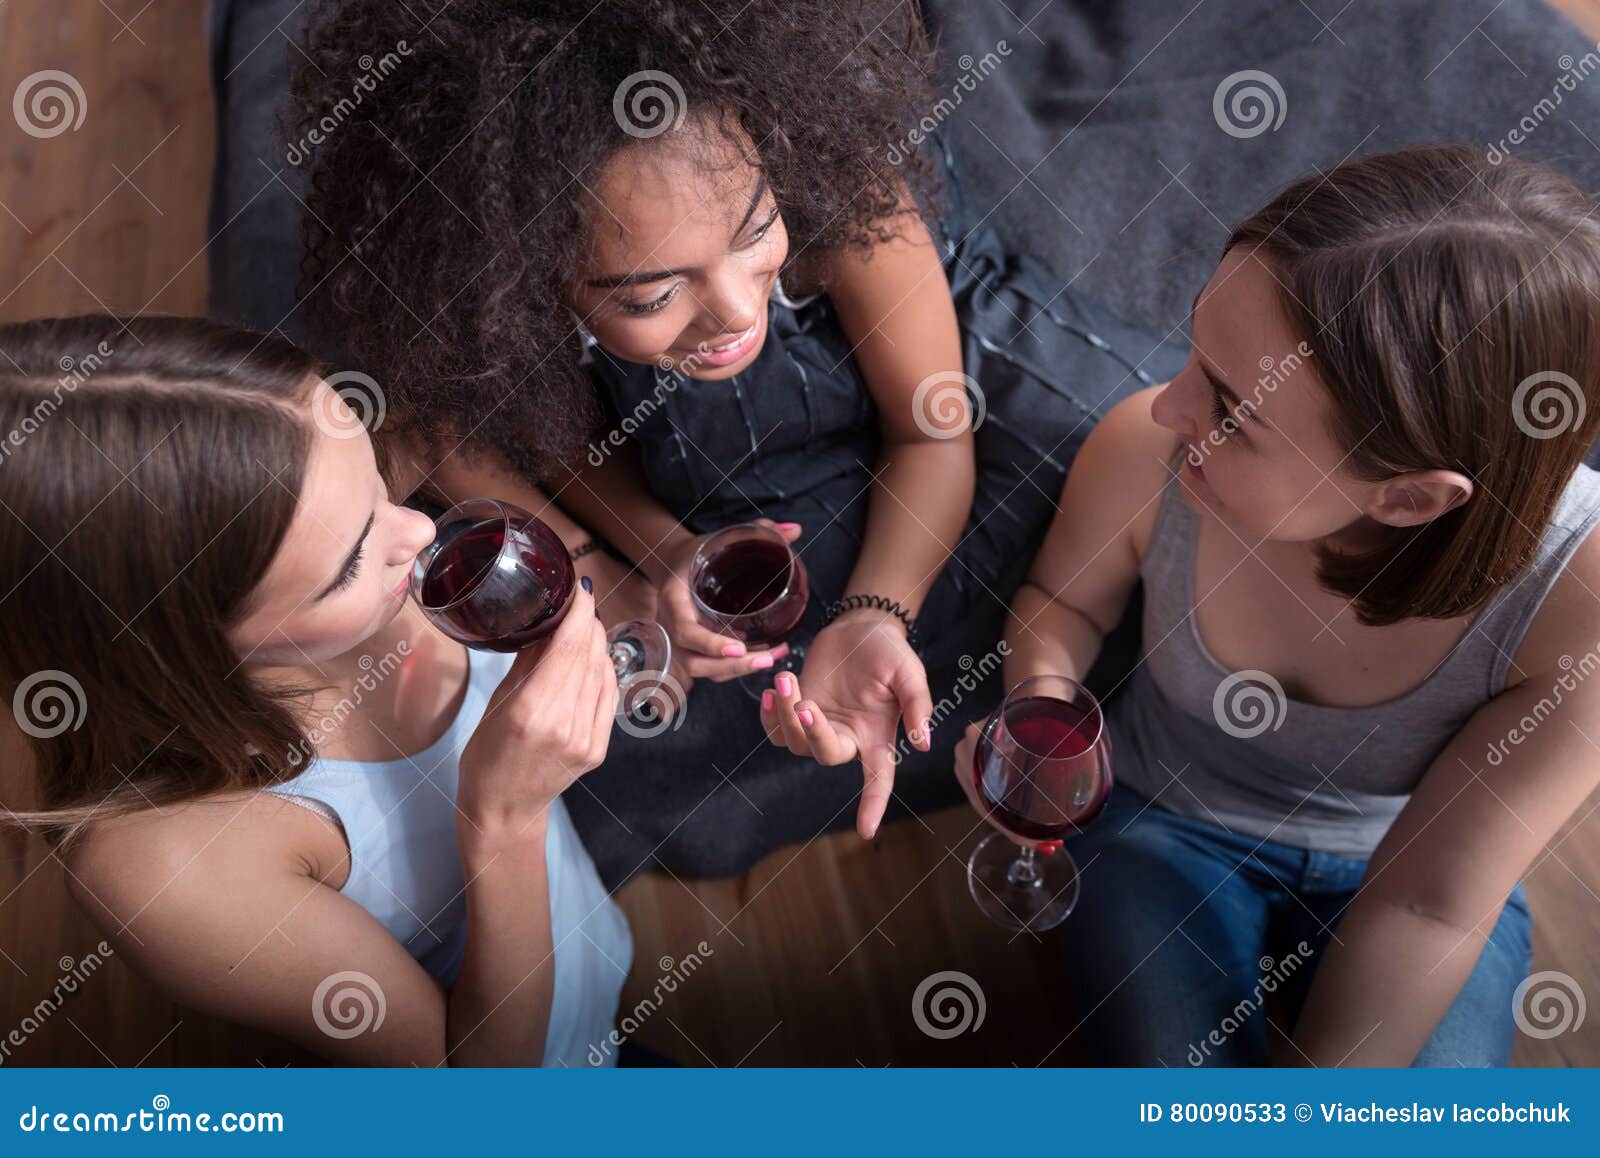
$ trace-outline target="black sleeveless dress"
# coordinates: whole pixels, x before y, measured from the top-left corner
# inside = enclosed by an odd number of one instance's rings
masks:
[[[983,392],[971,400],[978,462],[976,499],[962,538],[926,600],[918,621],[936,721],[931,752],[917,752],[902,738],[889,820],[961,800],[950,770],[953,749],[968,723],[990,712],[1002,696],[998,651],[1006,610],[1048,526],[1068,466],[1095,421],[1126,395],[1176,374],[1186,351],[1122,322],[1083,298],[1036,261],[1001,253],[996,236],[967,210],[947,152],[943,159],[947,209],[936,229],[960,322],[965,370]],[[623,362],[593,346],[591,369],[614,428],[626,417],[654,497],[697,534],[762,516],[804,525],[798,545],[812,580],[812,604],[792,638],[804,642],[820,629],[824,605],[841,596],[862,544],[880,436],[875,407],[827,297],[793,303],[775,294],[765,345],[749,369],[726,381],[700,382],[652,366]],[[755,703],[739,687],[702,681],[693,686],[679,726],[646,737],[615,730],[607,760],[564,794],[571,814],[608,887],[658,865],[679,876],[737,875],[780,846],[853,826],[862,776],[859,762],[827,769],[767,742]]]

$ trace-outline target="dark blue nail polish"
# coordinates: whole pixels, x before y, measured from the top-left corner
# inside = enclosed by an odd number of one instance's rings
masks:
[[[580,583],[583,589],[587,593],[592,594],[593,590],[592,580],[587,575],[580,577]]]

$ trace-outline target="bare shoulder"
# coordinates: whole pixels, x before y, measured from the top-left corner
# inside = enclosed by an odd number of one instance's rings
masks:
[[[141,811],[96,823],[63,853],[70,893],[89,915],[107,931],[125,932],[134,921],[160,923],[176,918],[201,918],[212,907],[224,908],[236,902],[234,889],[273,878],[316,880],[336,876],[341,881],[345,868],[342,836],[324,820],[280,798],[261,793],[236,794]]]
[[[1515,684],[1537,673],[1563,673],[1577,669],[1586,676],[1600,668],[1600,529],[1590,532],[1571,557],[1533,620],[1514,658],[1510,683]]]
[[[1099,528],[1107,537],[1113,533],[1128,537],[1137,555],[1142,558],[1152,532],[1163,492],[1171,478],[1171,461],[1181,445],[1177,434],[1157,424],[1151,410],[1155,398],[1165,386],[1148,387],[1116,404],[1092,430],[1071,467],[1060,505],[1063,515]]]

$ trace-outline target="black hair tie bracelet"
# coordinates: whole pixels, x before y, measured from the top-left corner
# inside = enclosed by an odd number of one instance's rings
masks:
[[[844,597],[828,605],[825,612],[824,626],[831,624],[841,615],[852,610],[866,608],[886,612],[901,622],[905,629],[908,643],[915,649],[919,649],[921,640],[912,616],[899,602],[875,594],[853,594]]]

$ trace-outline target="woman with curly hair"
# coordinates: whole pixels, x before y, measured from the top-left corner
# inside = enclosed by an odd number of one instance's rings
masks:
[[[312,14],[295,77],[294,135],[332,124],[307,156],[307,272],[314,320],[384,384],[392,423],[421,451],[431,484],[447,499],[487,493],[539,511],[577,549],[595,532],[647,575],[684,683],[777,673],[761,711],[737,687],[702,687],[668,732],[622,737],[571,806],[605,877],[615,882],[654,859],[682,874],[737,873],[776,845],[815,836],[847,816],[859,781],[844,767],[860,759],[865,776],[856,828],[870,838],[892,802],[909,811],[953,800],[940,767],[965,722],[991,705],[1005,603],[1042,532],[1066,464],[1098,414],[1181,359],[1082,300],[1039,266],[1007,257],[968,207],[937,134],[930,44],[903,7],[836,0],[621,0],[603,5],[472,0],[404,5],[348,0]],[[768,519],[802,556],[817,596],[796,636],[808,642],[798,675],[777,668],[788,648],[754,649],[697,621],[687,571],[708,532]],[[394,50],[398,65],[351,100],[362,58]],[[601,601],[607,620],[636,614],[635,591]],[[768,743],[825,765],[801,767]]]

